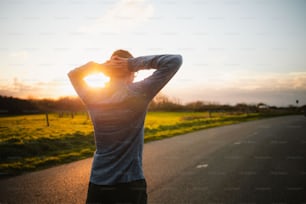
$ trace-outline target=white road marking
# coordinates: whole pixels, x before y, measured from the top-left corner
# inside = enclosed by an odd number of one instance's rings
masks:
[[[246,140],[244,141],[237,141],[232,144],[234,145],[247,144],[255,144],[256,142],[257,141],[250,140]]]
[[[200,164],[195,167],[197,168],[207,168],[208,166],[208,164]]]
[[[253,132],[253,133],[247,136],[246,138],[252,137],[259,134],[257,133],[259,132]]]

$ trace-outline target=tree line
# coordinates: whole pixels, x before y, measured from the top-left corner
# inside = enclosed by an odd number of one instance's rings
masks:
[[[3,115],[33,114],[40,113],[46,113],[57,112],[61,113],[72,112],[82,112],[86,111],[85,107],[81,100],[77,97],[64,97],[57,99],[23,99],[5,96],[0,96],[0,114]],[[162,94],[158,94],[152,101],[149,106],[149,111],[196,111],[194,112],[203,111],[207,111],[216,112],[220,111],[229,112],[254,112],[274,110],[280,109],[293,110],[298,108],[293,106],[283,108],[273,106],[269,106],[264,103],[253,104],[239,103],[235,105],[220,104],[212,102],[198,101],[191,102],[186,104],[182,104],[178,99],[171,99],[167,96]],[[305,109],[306,107],[305,105],[298,109]]]
[[[12,115],[19,114],[32,114],[36,113],[57,112],[76,112],[85,111],[85,108],[82,102],[79,98],[67,97],[65,97],[57,99],[23,99],[5,96],[0,96],[0,114],[9,114],[7,115],[14,114]]]

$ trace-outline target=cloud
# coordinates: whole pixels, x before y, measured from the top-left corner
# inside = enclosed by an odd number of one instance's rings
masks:
[[[72,87],[67,80],[56,80],[45,82],[38,81],[34,82],[28,82],[22,81],[17,78],[15,78],[10,82],[4,85],[0,85],[0,95],[16,97],[21,98],[57,98],[62,96],[66,96],[75,95],[75,93]]]
[[[99,32],[103,32],[107,33],[116,32],[128,31],[136,27],[144,22],[149,18],[153,16],[154,9],[153,5],[149,3],[145,0],[121,0],[112,7],[101,17],[93,21],[92,24],[86,25],[79,28],[79,31],[88,33]]]
[[[269,73],[258,75],[260,74],[241,77],[236,81],[236,85],[240,84],[241,88],[241,89],[252,90],[259,89],[280,90],[293,90],[295,89],[306,90],[306,72],[292,72],[290,73],[273,73],[269,74]]]
[[[215,89],[226,89],[231,88],[233,89],[250,90],[264,89],[269,90],[278,90],[276,89],[282,90],[297,89],[306,90],[306,72],[301,72],[279,73],[263,73],[241,72],[237,72],[233,71],[231,72],[218,72],[208,73],[205,75],[205,79],[198,82],[199,85]]]
[[[296,99],[299,99],[300,104],[306,104],[306,72],[276,73],[254,74],[256,73],[238,73],[233,72],[229,73],[221,73],[205,75],[205,80],[200,81],[196,84],[187,81],[183,81],[184,86],[179,88],[178,85],[174,86],[166,87],[167,89],[166,95],[175,96],[179,98],[184,102],[188,102],[197,100],[221,102],[222,103],[229,103],[234,104],[239,102],[254,103],[264,102],[270,105],[285,106],[290,104],[294,104]]]

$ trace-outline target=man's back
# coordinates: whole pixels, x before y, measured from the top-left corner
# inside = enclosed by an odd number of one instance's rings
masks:
[[[144,131],[143,127],[147,108],[149,101],[140,95],[135,93],[132,87],[121,87],[118,91],[119,92],[123,91],[121,89],[125,89],[127,93],[125,98],[121,101],[104,104],[95,104],[88,107],[94,127],[94,131],[96,147],[97,149],[95,154],[91,177],[92,182],[100,184],[106,184],[123,183],[144,178],[142,170],[142,155]]]
[[[70,72],[69,77],[75,89],[89,111],[94,127],[94,132],[96,148],[92,165],[87,201],[90,202],[98,202],[109,199],[114,203],[119,202],[117,193],[121,195],[120,202],[137,203],[140,195],[142,203],[146,203],[146,187],[145,180],[142,168],[142,157],[144,137],[144,122],[148,105],[153,98],[167,83],[174,75],[182,64],[182,59],[180,55],[153,55],[127,59],[121,58],[113,60],[105,64],[113,66],[114,71],[125,69],[123,78],[116,76],[112,77],[109,85],[103,89],[98,89],[94,90],[90,88],[84,83],[83,79],[89,72],[97,70],[95,63],[89,63]],[[152,75],[142,81],[134,83],[129,82],[130,77],[129,73],[133,73],[143,69],[157,69]],[[135,189],[135,185],[140,185],[136,189],[144,187],[144,190],[139,190],[139,195]],[[104,188],[106,184],[109,188]],[[110,185],[113,190],[110,191]]]

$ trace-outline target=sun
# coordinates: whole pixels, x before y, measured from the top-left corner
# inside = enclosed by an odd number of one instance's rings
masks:
[[[95,88],[101,88],[105,87],[105,85],[109,82],[110,78],[101,73],[98,74],[93,74],[86,77],[84,79],[89,86]]]
[[[96,74],[92,74],[84,78],[88,86],[95,88],[101,88],[105,87],[105,86],[110,80],[110,78],[102,73],[98,73]],[[145,70],[147,71],[142,71],[135,74],[135,78],[134,82],[137,82],[142,80],[151,75],[154,72],[151,70]]]

